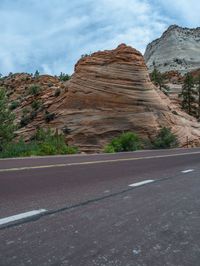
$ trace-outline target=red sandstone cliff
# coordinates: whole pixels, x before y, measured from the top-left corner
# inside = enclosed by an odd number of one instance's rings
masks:
[[[66,133],[66,138],[70,144],[77,145],[81,151],[100,151],[110,139],[124,131],[133,131],[139,134],[143,138],[152,139],[160,128],[163,126],[171,127],[173,132],[177,135],[180,142],[182,145],[186,140],[187,135],[191,141],[200,137],[200,124],[193,118],[178,109],[179,108],[171,103],[168,97],[154,87],[149,78],[148,72],[142,55],[136,50],[131,47],[122,44],[114,50],[108,51],[98,52],[83,58],[75,65],[75,72],[69,82],[65,83],[60,82],[52,77],[51,82],[52,86],[48,86],[48,78],[45,82],[45,77],[40,77],[39,82],[43,89],[38,97],[42,100],[46,112],[55,114],[54,119],[47,124],[44,119],[44,110],[41,110],[33,120],[26,126],[20,129],[18,133],[26,138],[31,137],[37,126],[44,127],[50,127]],[[23,106],[30,105],[32,98],[27,97],[16,111],[20,116]],[[61,94],[56,98],[54,94],[57,88],[61,88]]]

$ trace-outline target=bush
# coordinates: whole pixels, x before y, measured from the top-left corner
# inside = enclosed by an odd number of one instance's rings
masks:
[[[59,80],[62,81],[68,81],[70,79],[70,75],[60,72],[62,73],[59,75]]]
[[[65,154],[73,154],[77,153],[77,149],[76,148],[67,146],[64,139],[63,135],[51,135],[51,131],[50,133],[48,133],[46,138],[40,145],[40,155],[47,155]]]
[[[39,94],[41,91],[41,87],[38,85],[31,85],[29,88],[29,92],[30,94],[35,96],[39,95]]]
[[[26,143],[21,139],[16,143],[10,143],[5,146],[3,151],[0,154],[0,158],[13,157],[28,156],[35,155],[33,156],[64,154],[74,154],[78,152],[78,149],[75,147],[68,146],[65,142],[64,136],[62,135],[54,134],[49,128],[48,130],[38,129],[34,137],[33,137],[31,142],[27,143]]]
[[[37,116],[37,111],[33,110],[34,111],[31,111],[30,115],[30,119],[31,121],[35,119],[34,118],[38,117]]]
[[[17,108],[18,106],[19,108],[20,103],[18,101],[14,101],[10,104],[9,109],[12,110],[13,110]]]
[[[22,112],[24,117],[26,115],[31,112],[30,111],[29,109],[25,107],[26,108],[23,108]]]
[[[3,158],[20,157],[20,156],[22,157],[34,155],[37,155],[38,151],[39,153],[39,148],[37,144],[35,143],[31,143],[27,144],[21,139],[16,143],[10,143],[5,146],[3,151],[0,153],[0,157]]]
[[[66,135],[70,133],[72,131],[66,126],[65,125],[62,129],[63,133]]]
[[[55,113],[49,113],[48,110],[45,114],[45,118],[44,116],[46,122],[48,123],[53,120],[55,119]]]
[[[38,110],[41,106],[42,105],[41,101],[35,100],[34,100],[31,105],[31,106],[34,110]]]
[[[134,151],[140,149],[141,149],[141,143],[139,138],[135,133],[129,132],[127,132],[120,135],[120,136],[113,139],[105,148],[105,152],[109,153],[118,152]]]
[[[170,128],[163,127],[158,134],[153,142],[153,147],[157,149],[161,149],[172,148],[178,147],[178,141],[176,136],[172,133]]]
[[[14,123],[15,116],[8,108],[8,99],[7,99],[5,90],[2,88],[0,88],[0,150],[2,149],[4,145],[8,143],[12,140],[14,136],[14,132],[16,128],[16,126]]]
[[[46,130],[42,129],[43,128],[38,128],[35,134],[32,138],[34,140],[40,142],[44,141],[52,135],[51,131],[50,129]]]
[[[23,115],[20,122],[20,127],[24,127],[29,124],[32,120],[30,115]]]
[[[107,153],[115,153],[115,148],[110,144],[109,144],[105,147],[104,152]]]

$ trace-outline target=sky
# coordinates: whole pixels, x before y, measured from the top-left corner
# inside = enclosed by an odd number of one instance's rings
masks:
[[[37,69],[42,74],[46,74],[57,75],[61,72],[72,74],[74,69],[75,64],[82,54],[89,54],[96,51],[108,49],[113,49],[121,43],[125,43],[135,48],[144,53],[147,44],[157,38],[172,24],[191,28],[200,26],[200,5],[199,0],[0,0],[0,73],[6,75],[11,72],[25,72],[34,73]]]

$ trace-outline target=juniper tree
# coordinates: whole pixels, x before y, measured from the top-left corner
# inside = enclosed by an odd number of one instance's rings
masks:
[[[191,74],[187,74],[185,78],[184,83],[182,87],[182,91],[180,95],[182,98],[182,107],[188,114],[193,115],[195,114],[195,109],[196,94],[197,94],[195,89],[193,76]]]

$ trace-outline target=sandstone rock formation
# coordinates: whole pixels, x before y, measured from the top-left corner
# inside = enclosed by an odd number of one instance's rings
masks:
[[[26,139],[30,138],[34,133],[37,127],[50,127],[66,134],[66,140],[71,144],[78,146],[80,151],[91,152],[96,152],[101,151],[106,143],[114,137],[125,131],[133,131],[139,134],[141,138],[151,140],[162,126],[171,127],[173,132],[177,135],[181,145],[185,145],[187,135],[191,141],[200,138],[200,124],[193,118],[183,112],[175,105],[163,93],[156,89],[149,79],[149,75],[142,55],[136,50],[131,47],[122,44],[114,50],[98,52],[80,59],[75,68],[75,72],[69,82],[63,83],[54,77],[50,77],[52,86],[48,87],[48,80],[47,76],[40,77],[38,81],[34,80],[32,82],[38,82],[43,88],[41,93],[36,98],[42,100],[44,108],[38,112],[36,116],[30,123],[19,130],[18,134]],[[22,113],[24,106],[30,106],[33,99],[29,94],[22,102],[20,107],[16,109],[16,113]],[[47,123],[44,118],[46,112],[55,114],[54,118]],[[59,96],[55,97],[55,89],[61,87],[61,92]]]
[[[162,72],[166,72],[172,70],[176,70],[182,73],[184,73],[200,68],[200,27],[195,29],[183,28],[176,25],[171,25],[163,34],[160,38],[155,40],[147,46],[144,57],[147,65],[151,73],[153,69],[153,62],[155,62],[156,67]]]

